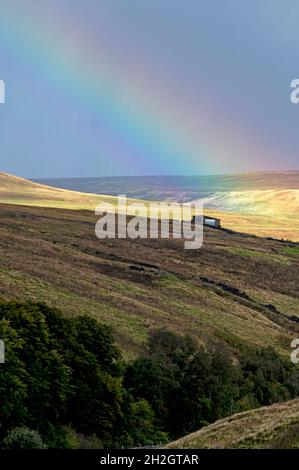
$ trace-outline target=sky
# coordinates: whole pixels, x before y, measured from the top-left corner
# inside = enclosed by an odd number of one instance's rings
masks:
[[[6,0],[0,0],[0,77],[6,84],[6,103],[0,106],[0,171],[33,178],[60,177],[158,175],[197,175],[299,169],[299,106],[290,102],[290,82],[299,76],[299,0]]]

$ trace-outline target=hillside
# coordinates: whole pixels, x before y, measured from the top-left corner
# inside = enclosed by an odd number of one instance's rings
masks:
[[[0,203],[27,205],[32,206],[61,208],[77,210],[78,209],[94,210],[98,203],[104,200],[112,204],[116,204],[117,200],[114,196],[99,195],[83,193],[56,188],[44,185],[22,178],[4,173],[0,173]]]
[[[225,419],[220,420],[193,433],[167,445],[167,448],[178,449],[229,448],[299,448],[299,399],[283,403],[281,403],[237,414]]]
[[[284,189],[272,190],[248,190],[236,191],[216,192],[209,196],[203,199],[208,207],[215,207],[221,210],[238,211],[236,212],[284,218],[294,217],[298,217],[299,213],[299,189]]]
[[[202,343],[225,344],[232,349],[243,349],[246,345],[259,346],[271,345],[287,356],[290,351],[290,341],[299,334],[299,246],[272,240],[238,235],[212,229],[206,229],[203,249],[197,250],[184,250],[182,240],[145,240],[111,239],[99,241],[95,236],[94,230],[97,217],[90,212],[8,205],[0,204],[0,298],[40,301],[59,308],[67,317],[86,313],[113,326],[119,344],[126,355],[134,355],[142,349],[149,330],[159,326],[195,335]]]
[[[270,237],[295,241],[299,241],[298,196],[292,196],[299,191],[279,191],[274,191],[276,199],[270,191],[247,191],[236,194],[225,193],[225,195],[214,194],[212,204],[210,197],[208,204],[218,208],[205,210],[206,214],[221,218],[224,227],[233,230],[265,237]],[[0,203],[34,206],[39,207],[94,211],[99,202],[106,201],[114,205],[118,202],[115,196],[110,196],[66,190],[44,185],[4,173],[0,173]],[[128,198],[128,202],[138,202],[138,200]],[[254,203],[257,208],[255,212],[253,211]],[[277,206],[277,213],[274,211]],[[142,202],[147,204],[147,200]],[[253,192],[256,195],[254,199]]]

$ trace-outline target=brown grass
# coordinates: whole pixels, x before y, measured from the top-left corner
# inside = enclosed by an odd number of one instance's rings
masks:
[[[299,448],[299,434],[298,430],[299,422],[299,398],[288,402],[276,404],[258,409],[236,414],[228,418],[223,419],[216,422],[165,446],[173,449],[230,448]]]
[[[217,344],[225,342],[233,349],[248,345],[272,345],[285,354],[289,353],[291,339],[299,333],[299,324],[294,319],[299,313],[299,256],[284,252],[287,244],[276,241],[236,235],[212,229],[206,229],[203,249],[193,251],[184,249],[182,240],[124,240],[118,239],[98,240],[94,233],[96,217],[88,211],[77,211],[6,205],[0,205],[0,298],[42,301],[59,308],[68,316],[86,313],[110,324],[114,329],[118,342],[127,355],[133,355],[142,349],[149,330],[158,326],[195,335],[199,342]],[[242,256],[242,250],[250,250],[250,256]]]

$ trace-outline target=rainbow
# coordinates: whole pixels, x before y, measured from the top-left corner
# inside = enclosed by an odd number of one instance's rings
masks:
[[[192,96],[188,96],[187,84],[183,91],[186,102],[170,82],[168,90],[159,83],[152,81],[145,64],[126,62],[125,58],[121,61],[112,60],[116,53],[106,43],[94,41],[90,30],[79,28],[79,21],[68,21],[59,11],[59,7],[51,6],[51,11],[47,11],[48,6],[43,2],[43,7],[27,2],[25,6],[17,0],[12,7],[9,2],[1,8],[1,14],[6,23],[1,26],[2,38],[16,64],[22,59],[22,66],[34,70],[34,75],[46,85],[49,98],[53,92],[61,103],[60,111],[66,124],[70,116],[76,116],[82,130],[94,129],[94,145],[99,147],[98,176],[107,158],[114,158],[115,174],[119,173],[116,168],[128,169],[126,174],[199,174],[226,173],[226,167],[235,164],[237,171],[246,170],[249,162],[267,160],[253,143],[255,138],[238,129],[235,134],[226,130],[228,118],[220,110],[211,93],[207,95],[205,83],[198,85],[201,90],[200,105],[192,103]],[[45,105],[45,111],[52,120],[50,99]],[[14,14],[18,5],[18,15]],[[101,137],[97,138],[98,130]]]

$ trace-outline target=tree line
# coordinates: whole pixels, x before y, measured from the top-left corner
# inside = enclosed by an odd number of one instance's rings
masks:
[[[239,412],[299,396],[298,370],[292,364],[285,360],[272,348],[250,349],[233,353],[224,347],[202,346],[192,337],[163,330],[151,331],[143,355],[129,362],[124,361],[116,345],[110,328],[87,316],[66,318],[57,310],[42,304],[6,302],[0,303],[0,337],[5,343],[5,363],[0,365],[0,393],[2,400],[0,411],[0,447],[47,447],[51,448],[132,447],[164,443],[193,431],[220,418]]]

